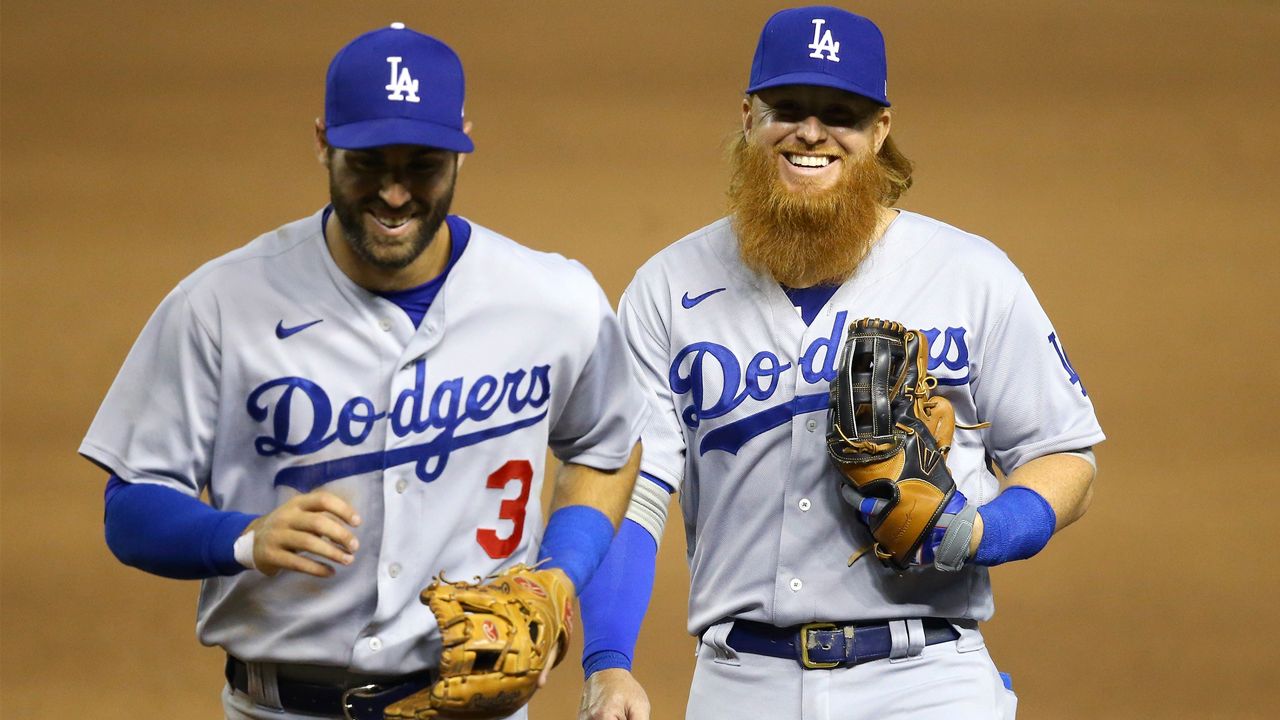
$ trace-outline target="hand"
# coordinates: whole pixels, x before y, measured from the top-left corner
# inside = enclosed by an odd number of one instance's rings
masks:
[[[650,720],[650,705],[645,691],[630,672],[621,668],[610,668],[593,673],[585,682],[577,720]]]
[[[348,528],[359,526],[362,520],[350,504],[331,492],[319,490],[293,497],[269,513],[256,519],[246,528],[245,533],[254,532],[253,558],[256,568],[265,575],[274,576],[282,570],[291,570],[319,577],[331,577],[335,571],[332,566],[306,557],[303,552],[344,565],[349,565],[359,545],[357,538]]]
[[[968,510],[969,504],[963,493],[957,487],[926,541],[921,544],[911,561],[911,566],[934,565],[940,570],[949,571],[958,570],[961,564],[976,553],[983,529],[981,516],[976,513],[976,509]],[[870,528],[874,528],[888,505],[888,501],[863,495],[846,482],[840,486],[841,496],[857,510],[860,519]],[[949,565],[937,562],[938,549],[945,542],[962,542],[966,549],[957,564]]]

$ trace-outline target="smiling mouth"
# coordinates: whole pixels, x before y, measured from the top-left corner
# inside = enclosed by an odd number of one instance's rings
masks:
[[[826,155],[807,155],[796,153],[784,153],[784,156],[788,163],[795,167],[806,168],[825,168],[839,159],[835,157]]]
[[[400,217],[396,217],[381,215],[369,211],[368,215],[373,218],[376,223],[389,230],[395,230],[402,227],[414,219],[414,215],[408,215]]]

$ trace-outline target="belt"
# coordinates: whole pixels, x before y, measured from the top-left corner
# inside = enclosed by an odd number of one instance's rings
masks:
[[[348,718],[352,720],[383,720],[383,711],[386,706],[427,687],[434,679],[434,671],[428,670],[401,676],[383,677],[352,675],[352,681],[342,685],[305,682],[281,677],[277,678],[279,700],[283,709],[289,712]],[[248,694],[248,668],[243,661],[228,655],[225,670],[226,679],[232,689]]]
[[[727,645],[737,651],[795,660],[807,669],[826,669],[852,666],[890,657],[893,644],[889,622],[869,623],[812,623],[784,628],[752,621],[736,620],[726,639]],[[940,618],[923,618],[925,645],[932,645],[956,640],[960,635],[949,622]]]

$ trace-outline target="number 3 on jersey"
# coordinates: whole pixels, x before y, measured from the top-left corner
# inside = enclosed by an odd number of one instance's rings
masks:
[[[520,492],[516,498],[503,500],[500,506],[499,519],[512,521],[513,525],[511,533],[505,537],[499,537],[495,529],[481,528],[476,531],[476,540],[491,558],[498,559],[509,557],[518,546],[523,535],[527,502],[529,498],[533,476],[532,464],[526,460],[512,460],[507,462],[487,478],[486,487],[492,489],[505,489],[510,482],[517,480],[520,484]]]

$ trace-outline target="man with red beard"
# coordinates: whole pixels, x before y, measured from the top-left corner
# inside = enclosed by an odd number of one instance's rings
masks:
[[[995,668],[978,626],[994,612],[988,567],[1033,556],[1059,531],[1086,512],[1096,467],[1090,446],[1104,440],[1090,401],[1053,328],[1022,275],[989,241],[893,206],[912,181],[912,166],[892,141],[883,37],[872,21],[829,6],[781,11],[768,20],[759,40],[742,109],[742,133],[733,149],[728,216],[670,245],[641,268],[619,304],[621,323],[656,410],[643,435],[645,451],[631,507],[604,563],[582,596],[587,678],[580,717],[598,720],[644,720],[649,702],[629,671],[636,637],[647,603],[669,495],[678,491],[685,520],[691,583],[688,631],[701,640],[686,716],[691,720],[874,718],[1009,718],[1016,710],[1010,679]],[[846,329],[863,316],[898,321],[929,339],[929,373],[955,408],[958,428],[947,463],[958,488],[953,511],[973,514],[971,536],[940,553],[937,539],[926,543],[905,573],[870,559],[850,561],[871,539],[866,517],[842,494],[843,478],[825,450],[829,389]]]

